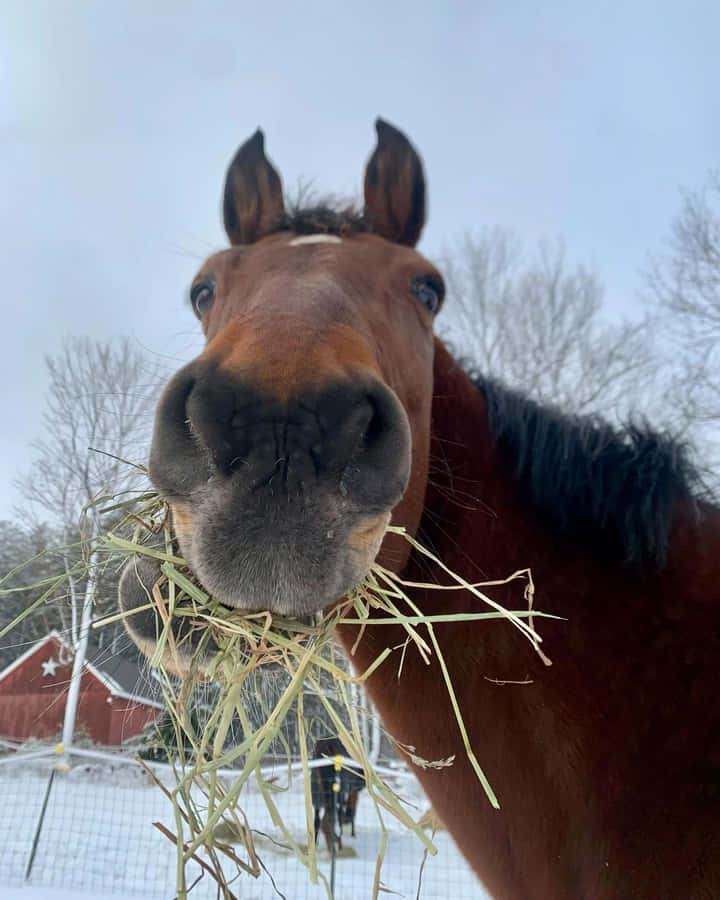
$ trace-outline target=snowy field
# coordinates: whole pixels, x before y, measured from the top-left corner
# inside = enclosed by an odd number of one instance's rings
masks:
[[[175,898],[175,847],[151,824],[157,820],[174,829],[170,803],[139,768],[125,765],[85,764],[55,777],[29,881],[24,879],[48,781],[48,764],[25,763],[22,768],[15,764],[0,767],[0,793],[12,824],[0,833],[0,879],[3,900],[166,900]],[[277,892],[266,874],[257,879],[242,874],[232,885],[241,900],[269,900],[283,895],[287,900],[324,900],[328,895],[322,884],[310,885],[307,872],[289,852],[273,842],[283,840],[280,831],[272,825],[260,793],[249,784],[241,804],[252,827],[263,834],[256,836],[256,849],[278,888]],[[335,900],[369,900],[381,834],[371,799],[362,791],[358,807],[354,840],[345,827],[343,839],[347,854],[336,860]],[[489,900],[446,833],[436,834],[437,857],[428,857],[422,873],[420,900]],[[416,900],[424,849],[418,839],[388,821],[389,835],[381,883],[398,897]],[[289,790],[272,795],[293,837],[300,843],[306,842],[302,787],[298,778]],[[394,787],[413,804],[419,816],[428,806],[416,782],[404,780]],[[207,875],[190,891],[191,900],[211,900],[217,893]],[[320,840],[319,869],[330,879],[330,859]],[[201,871],[187,868],[188,885]]]
[[[128,895],[120,895],[116,893],[99,893],[95,891],[86,893],[75,890],[70,891],[46,886],[28,886],[20,888],[3,888],[2,896],[3,900],[85,900],[85,898],[95,900],[147,900],[147,894],[143,897],[132,897]]]

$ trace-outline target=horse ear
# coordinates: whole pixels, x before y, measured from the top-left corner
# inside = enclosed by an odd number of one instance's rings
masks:
[[[264,151],[264,135],[259,128],[253,136],[240,147],[232,161],[227,172],[224,189],[223,212],[224,226],[231,244],[251,244],[267,234],[285,216],[281,179],[266,157]]]
[[[424,171],[420,158],[404,134],[378,117],[375,123],[378,143],[366,167],[364,184],[365,212],[372,223],[375,232],[388,240],[413,247],[417,244],[425,222],[426,208]]]

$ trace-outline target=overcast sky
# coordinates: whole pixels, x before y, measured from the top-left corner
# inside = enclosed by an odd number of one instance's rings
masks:
[[[606,285],[608,302],[614,311],[635,309],[647,252],[660,250],[680,203],[679,187],[699,185],[708,169],[720,166],[720,4],[715,0],[537,3],[518,0],[461,3],[393,2],[334,3],[158,2],[4,0],[0,14],[0,254],[4,311],[1,360],[0,518],[8,516],[16,499],[10,481],[30,460],[29,441],[40,436],[45,374],[43,356],[56,352],[64,335],[132,335],[149,351],[167,357],[168,373],[196,353],[201,341],[182,296],[201,258],[226,244],[219,221],[219,198],[225,167],[236,147],[260,124],[266,133],[267,149],[290,189],[304,176],[324,191],[358,196],[364,163],[374,144],[373,120],[379,114],[405,130],[423,155],[429,182],[430,218],[420,249],[432,257],[468,229],[497,224],[512,228],[530,245],[540,237],[564,235],[571,260],[593,265]]]

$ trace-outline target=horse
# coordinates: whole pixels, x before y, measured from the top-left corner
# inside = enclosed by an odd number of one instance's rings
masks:
[[[333,765],[318,766],[311,770],[311,795],[314,812],[314,831],[316,843],[320,829],[323,831],[329,852],[334,838],[336,841],[338,850],[342,850],[342,833],[344,824],[351,824],[351,836],[355,838],[355,816],[359,792],[365,785],[365,778],[357,768],[344,764],[339,772],[338,787],[333,805],[333,786],[335,782],[335,771]],[[317,760],[346,755],[342,742],[337,738],[320,738],[315,742],[313,759]],[[333,832],[336,821],[339,829],[338,833]]]
[[[642,427],[617,428],[539,404],[458,360],[433,330],[446,291],[440,270],[415,249],[426,219],[426,181],[421,157],[401,130],[378,118],[377,143],[364,172],[364,210],[326,205],[287,207],[260,129],[239,148],[226,173],[222,216],[231,247],[211,255],[191,282],[190,303],[207,340],[202,353],[172,376],[157,406],[149,463],[150,479],[169,505],[180,549],[204,587],[228,606],[300,617],[336,603],[363,579],[375,559],[411,583],[446,582],[446,573],[385,526],[399,524],[469,583],[492,580],[529,568],[535,583],[535,607],[557,618],[536,619],[545,658],[507,621],[446,622],[434,625],[472,747],[498,797],[499,810],[489,802],[466,752],[436,658],[426,663],[412,645],[407,648],[400,678],[394,653],[367,680],[368,695],[446,828],[488,891],[499,900],[616,900],[620,898],[707,898],[720,896],[720,608],[720,509],[702,490],[680,443]],[[400,627],[342,624],[338,634],[359,673],[405,637]],[[481,602],[468,592],[409,587],[410,599],[425,614],[478,612]],[[128,567],[119,585],[121,610],[143,606],[158,571],[147,561]],[[127,630],[148,653],[156,644],[152,610],[126,617]],[[516,610],[523,601],[516,581],[493,588],[493,599]],[[417,757],[453,764],[423,767]]]
[[[351,829],[351,836],[356,838],[355,821],[360,791],[366,786],[366,780],[359,767],[345,764],[341,772],[341,803],[340,818],[341,834],[343,825],[349,824]]]
[[[321,827],[325,838],[328,851],[331,851],[332,844],[335,840],[338,850],[342,850],[342,796],[341,789],[334,798],[333,786],[335,781],[335,772],[333,764],[314,768],[311,772],[311,796],[314,813],[314,834],[316,844]],[[338,755],[344,755],[344,749],[341,741],[337,738],[325,738],[316,740],[313,756],[313,760],[330,759]],[[339,832],[335,832],[336,821],[339,827]]]

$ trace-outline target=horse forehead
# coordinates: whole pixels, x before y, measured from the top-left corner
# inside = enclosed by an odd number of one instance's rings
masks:
[[[273,312],[330,311],[336,314],[348,306],[345,280],[337,277],[336,273],[323,267],[312,268],[303,272],[295,272],[291,266],[288,270],[268,273],[258,280],[251,306],[256,310],[266,309]]]
[[[367,302],[373,298],[383,305],[391,298],[386,289],[390,270],[399,273],[410,264],[403,251],[372,235],[354,235],[347,239],[333,234],[296,235],[287,233],[273,235],[255,246],[231,248],[209,258],[200,274],[214,274],[221,286],[219,293],[228,299],[227,313],[239,312],[263,319],[285,311],[316,315],[318,326],[328,317],[371,325],[373,314],[369,311],[378,307]]]

